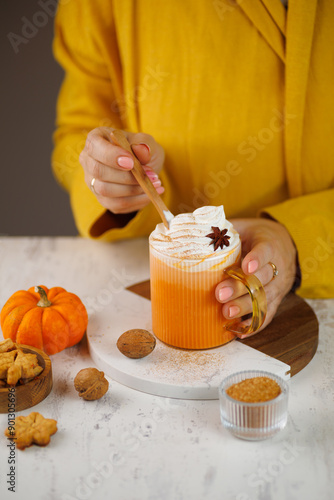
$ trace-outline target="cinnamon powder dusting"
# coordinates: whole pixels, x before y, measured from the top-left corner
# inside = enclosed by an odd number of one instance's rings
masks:
[[[244,380],[229,387],[225,392],[232,398],[243,402],[254,403],[263,402],[271,400],[277,397],[281,393],[281,389],[278,383],[274,380],[268,377],[255,377]]]
[[[154,364],[148,365],[148,373],[155,376],[156,380],[166,380],[166,372],[168,372],[168,380],[173,384],[179,384],[181,380],[186,383],[195,383],[199,380],[209,383],[214,376],[219,374],[223,363],[224,357],[223,353],[212,350],[185,350],[171,347],[167,351],[158,349],[155,353]]]

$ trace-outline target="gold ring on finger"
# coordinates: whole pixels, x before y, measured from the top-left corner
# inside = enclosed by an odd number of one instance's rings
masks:
[[[277,267],[274,263],[270,262],[269,263],[269,264],[272,268],[273,272],[273,276],[271,281],[275,279],[278,275],[278,271]]]

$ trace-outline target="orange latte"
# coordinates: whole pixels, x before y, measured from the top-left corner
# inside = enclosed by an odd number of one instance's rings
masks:
[[[239,236],[230,224],[222,216],[218,221],[212,218],[212,214],[208,213],[208,222],[205,221],[205,209],[215,209],[215,216],[219,207],[204,207],[193,212],[200,214],[200,221],[193,224],[188,218],[177,221],[176,227],[168,231],[160,223],[150,237],[150,271],[153,332],[159,339],[168,344],[177,347],[191,349],[205,349],[225,344],[233,339],[234,335],[225,328],[227,321],[222,314],[222,306],[215,297],[215,287],[225,278],[224,269],[234,264],[240,264],[241,254],[241,246]],[[205,235],[212,232],[211,225],[219,223],[228,225],[228,233],[232,243],[227,246],[214,251],[213,241]]]

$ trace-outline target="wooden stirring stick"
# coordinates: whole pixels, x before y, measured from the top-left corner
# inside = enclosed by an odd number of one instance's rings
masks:
[[[134,161],[134,166],[131,171],[139,184],[150,199],[154,205],[158,212],[166,228],[169,228],[169,224],[174,217],[174,215],[170,212],[160,196],[157,192],[152,183],[146,174],[141,164],[134,153],[127,139],[122,131],[115,129],[111,134],[111,138],[114,144],[121,147],[131,154]]]

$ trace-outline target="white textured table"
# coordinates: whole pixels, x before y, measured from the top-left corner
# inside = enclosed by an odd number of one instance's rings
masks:
[[[93,366],[85,341],[52,357],[54,384],[51,395],[32,409],[58,421],[58,431],[45,449],[34,446],[23,451],[15,450],[15,494],[7,490],[10,467],[8,460],[10,451],[3,433],[7,425],[7,414],[0,415],[0,499],[69,500],[77,499],[156,500],[257,500],[331,499],[334,487],[334,300],[310,300],[310,304],[316,313],[320,323],[318,352],[308,366],[290,380],[289,422],[285,430],[269,441],[247,442],[232,437],[221,425],[218,400],[201,401],[164,398],[143,393],[110,380],[110,390],[104,398],[96,402],[86,402],[79,399],[73,387],[73,378],[82,367]],[[107,244],[73,238],[4,238],[0,239],[0,307],[17,289],[26,289],[33,285],[61,286],[81,297],[92,318],[111,304],[116,294],[128,284],[146,279],[148,275],[148,249],[146,240],[140,240]],[[26,410],[18,414],[25,415],[33,410]]]

